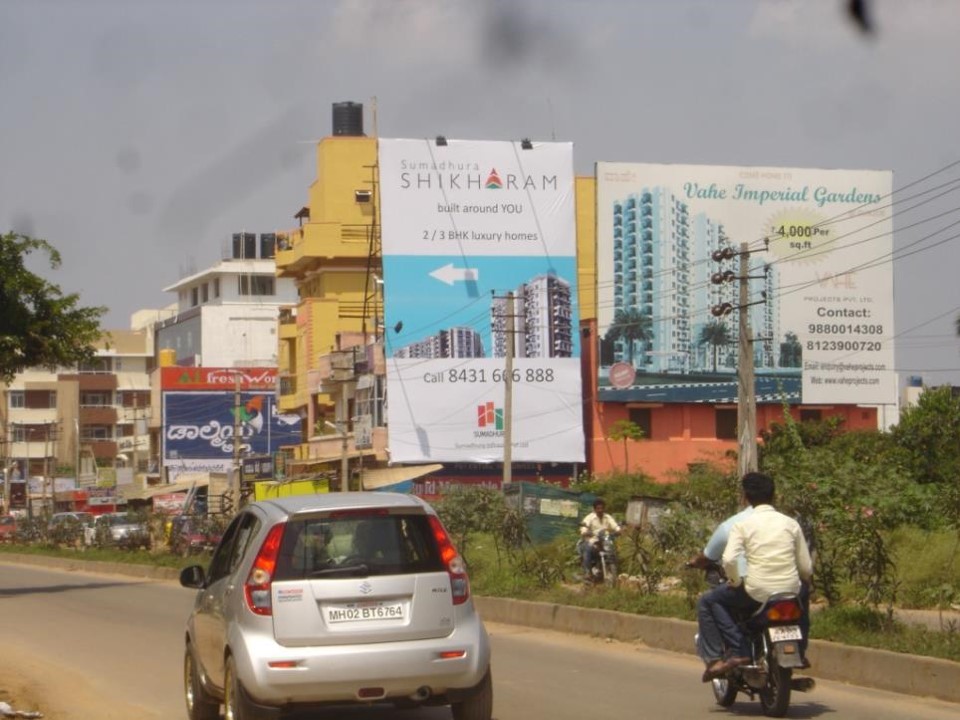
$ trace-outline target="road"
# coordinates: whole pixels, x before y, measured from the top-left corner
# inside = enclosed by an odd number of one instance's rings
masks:
[[[44,702],[48,720],[186,718],[181,693],[182,631],[193,593],[171,583],[0,564],[0,606],[3,616],[0,652],[0,690],[7,689],[16,677],[27,683]],[[495,720],[569,720],[646,717],[667,720],[732,716],[761,717],[758,703],[738,702],[730,713],[714,705],[708,688],[698,681],[703,667],[693,657],[625,644],[502,625],[489,625],[494,644]],[[958,705],[822,681],[812,694],[797,694],[789,717],[888,720],[955,720],[960,714]],[[381,707],[317,713],[318,720],[447,720],[450,716],[445,707],[398,713]]]

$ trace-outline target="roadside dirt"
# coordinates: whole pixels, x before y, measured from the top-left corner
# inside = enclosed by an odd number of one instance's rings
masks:
[[[34,657],[26,650],[18,652],[16,647],[4,646],[0,659],[0,700],[9,704],[14,711],[42,713],[44,720],[75,720],[79,718],[97,718],[101,720],[133,720],[148,717],[143,708],[107,702],[89,689],[83,677],[64,668]]]

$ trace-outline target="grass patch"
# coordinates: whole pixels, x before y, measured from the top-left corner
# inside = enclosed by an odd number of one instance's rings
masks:
[[[811,629],[812,638],[859,646],[945,659],[960,663],[960,628],[950,628],[941,632],[905,624],[891,619],[884,613],[861,607],[828,608],[815,612],[812,618]]]
[[[955,532],[947,531],[931,532],[913,528],[905,527],[892,532],[889,538],[890,548],[896,565],[899,584],[897,600],[898,605],[909,608],[927,608],[948,607],[952,604],[960,604],[960,559],[958,555],[958,537]]]
[[[155,552],[141,549],[99,548],[93,547],[80,549],[42,545],[2,544],[0,548],[0,555],[7,554],[29,555],[62,558],[77,560],[107,562],[165,567],[178,569],[195,564],[208,565],[210,554],[198,554],[186,558],[166,552]]]

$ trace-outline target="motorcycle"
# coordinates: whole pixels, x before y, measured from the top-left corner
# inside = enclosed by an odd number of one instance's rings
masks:
[[[602,529],[592,541],[581,538],[578,542],[578,557],[582,557],[581,543],[591,542],[595,549],[594,558],[583,581],[593,584],[604,584],[610,586],[616,585],[618,577],[618,562],[615,543],[615,534]]]
[[[779,593],[773,595],[755,612],[735,618],[749,639],[752,654],[749,664],[733,668],[726,675],[710,680],[716,702],[723,707],[731,707],[740,692],[752,699],[759,698],[763,712],[767,717],[784,717],[788,711],[792,691],[807,692],[814,689],[816,681],[808,677],[793,677],[794,670],[806,667],[799,647],[802,636],[799,621],[804,610],[798,594],[793,593]],[[709,577],[711,573],[723,583],[722,570],[712,562],[706,569]],[[706,663],[699,633],[695,637],[697,653]]]

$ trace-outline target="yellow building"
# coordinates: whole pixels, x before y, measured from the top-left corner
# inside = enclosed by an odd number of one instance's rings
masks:
[[[309,189],[308,204],[296,214],[301,224],[278,243],[276,259],[277,277],[294,279],[299,297],[295,312],[283,312],[280,317],[278,363],[281,411],[301,414],[308,433],[292,464],[340,467],[335,462],[369,453],[385,460],[385,430],[373,422],[375,441],[371,441],[366,420],[358,437],[355,419],[367,416],[361,406],[378,385],[374,373],[383,374],[382,351],[377,352],[378,322],[382,322],[380,239],[376,184],[377,140],[362,135],[362,104],[337,103],[333,107],[334,133],[317,144],[317,177]]]

